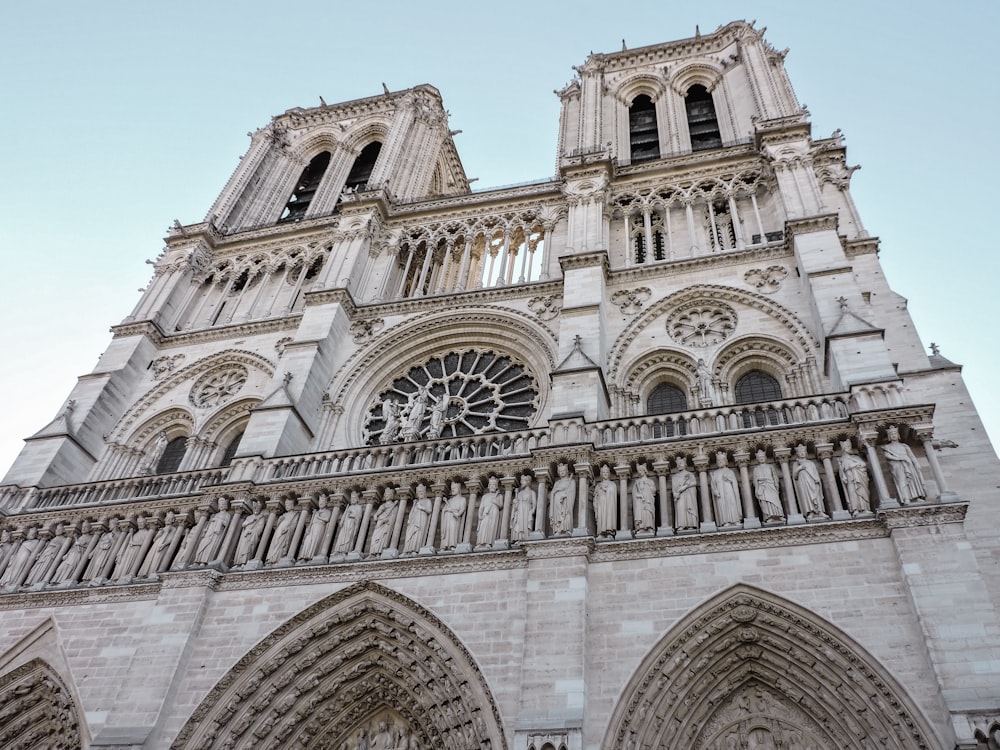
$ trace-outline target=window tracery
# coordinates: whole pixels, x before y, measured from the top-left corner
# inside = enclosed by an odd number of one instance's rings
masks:
[[[753,370],[740,377],[735,386],[735,404],[744,404],[780,400],[782,396],[781,386],[773,376],[759,370]]]
[[[703,303],[699,302],[678,309],[668,317],[666,325],[668,333],[677,343],[688,346],[702,348],[720,343],[731,336],[736,329],[737,319],[735,311],[727,305],[720,303]]]
[[[200,408],[211,408],[230,401],[240,391],[247,381],[248,375],[246,368],[237,365],[206,373],[197,380],[191,390],[189,398],[194,406]]]
[[[369,409],[364,439],[369,444],[463,436],[496,431],[525,430],[537,410],[538,391],[535,380],[526,367],[510,357],[489,351],[470,349],[432,357],[393,381],[391,386],[380,394]]]

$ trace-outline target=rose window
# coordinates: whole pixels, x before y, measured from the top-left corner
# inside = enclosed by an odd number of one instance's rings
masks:
[[[412,440],[457,437],[496,431],[525,430],[536,411],[538,394],[534,379],[525,366],[508,357],[486,351],[469,350],[433,357],[423,364],[412,368],[378,396],[369,409],[365,431],[367,444],[387,444]]]
[[[194,406],[201,408],[210,408],[226,402],[233,398],[241,389],[247,381],[248,374],[245,368],[234,366],[221,371],[215,371],[207,374],[197,381],[191,391],[190,399]]]
[[[721,342],[730,336],[736,328],[737,320],[735,311],[726,305],[715,303],[688,306],[674,312],[667,320],[667,330],[670,336],[680,344],[693,347],[707,347]]]

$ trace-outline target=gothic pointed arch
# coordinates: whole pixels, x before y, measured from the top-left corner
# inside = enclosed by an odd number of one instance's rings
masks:
[[[392,733],[408,733],[408,746],[428,750],[506,749],[499,713],[489,687],[469,652],[439,619],[414,601],[373,582],[360,582],[324,599],[294,617],[250,650],[208,694],[171,744],[174,750],[265,747],[273,750],[337,748],[367,729],[375,719],[393,722]]]
[[[820,750],[866,750],[873,747],[907,750],[942,746],[922,714],[895,679],[859,644],[823,618],[783,598],[745,584],[738,584],[708,600],[683,619],[650,652],[626,687],[614,712],[602,748],[655,748],[659,750],[691,750],[756,747],[813,748]]]
[[[0,747],[24,750],[72,750],[83,746],[80,713],[69,688],[47,662],[40,658],[35,658],[0,676]]]

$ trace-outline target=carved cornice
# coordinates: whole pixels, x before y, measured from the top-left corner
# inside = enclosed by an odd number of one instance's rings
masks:
[[[876,429],[890,425],[907,424],[932,424],[935,404],[925,404],[923,405],[902,406],[886,409],[856,411],[851,413],[851,421],[859,428]]]
[[[156,325],[148,321],[112,326],[111,331],[115,338],[137,335],[147,335],[159,349],[224,340],[243,338],[285,330],[293,330],[297,328],[302,317],[302,313],[293,313],[282,317],[236,324],[216,326],[209,328],[174,333],[166,335]]]
[[[366,317],[379,316],[407,315],[417,312],[433,312],[444,309],[450,309],[457,305],[485,304],[511,301],[522,298],[550,294],[562,294],[562,279],[548,281],[542,281],[478,289],[417,298],[384,302],[372,302],[360,304],[357,310]]]
[[[144,582],[129,584],[108,584],[104,586],[91,588],[84,586],[76,588],[17,593],[0,596],[0,611],[63,607],[94,604],[150,600],[155,600],[159,597],[160,582]]]
[[[759,170],[760,158],[758,151],[750,144],[737,144],[719,149],[708,150],[673,156],[668,155],[656,160],[643,161],[639,164],[616,166],[613,173],[613,180],[636,175],[650,175],[666,172],[681,172],[685,178],[693,179],[695,174],[707,177],[718,173],[721,164],[731,160],[736,163],[746,160],[748,164],[752,162]]]
[[[600,267],[603,271],[605,278],[609,277],[610,271],[610,265],[607,253],[604,249],[596,251],[563,256],[559,258],[560,265],[564,272],[571,270],[594,267]]]
[[[876,237],[864,237],[843,242],[845,252],[848,258],[851,259],[864,255],[873,254],[878,256],[880,248],[880,240]]]
[[[638,66],[649,66],[691,56],[717,54],[730,45],[744,38],[747,33],[756,34],[752,26],[744,21],[735,21],[718,28],[715,32],[662,44],[639,47],[618,52],[591,56],[600,60],[605,71],[619,71]]]
[[[476,212],[468,215],[477,215],[494,210],[497,205],[502,205],[506,209],[512,201],[535,199],[548,195],[554,198],[561,198],[559,191],[561,180],[550,178],[543,181],[484,190],[462,195],[434,198],[389,206],[389,215],[391,220],[399,220],[410,217],[465,208]]]
[[[751,263],[764,262],[790,258],[794,255],[783,240],[750,249],[729,251],[708,255],[665,261],[660,261],[624,269],[610,271],[609,285],[627,284],[662,277],[675,277],[680,274],[707,268],[733,267]]]
[[[353,319],[357,312],[357,305],[350,292],[345,288],[340,287],[330,289],[314,290],[307,292],[304,297],[306,307],[318,306],[326,304],[339,304],[344,308],[347,315]]]
[[[969,504],[964,501],[954,503],[934,503],[901,507],[897,509],[885,509],[877,511],[877,518],[890,532],[895,529],[958,523],[964,523]]]
[[[825,231],[837,231],[839,222],[837,213],[818,215],[797,219],[787,219],[785,224],[786,228],[786,235],[792,237],[804,234]]]

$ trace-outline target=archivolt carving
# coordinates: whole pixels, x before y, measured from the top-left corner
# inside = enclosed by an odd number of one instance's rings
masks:
[[[670,631],[639,667],[616,709],[602,748],[656,748],[660,750],[724,750],[744,748],[821,748],[825,750],[866,750],[873,747],[907,750],[941,746],[923,717],[894,679],[855,642],[816,615],[774,595],[740,583],[701,606]]]
[[[180,433],[189,434],[193,431],[194,419],[190,412],[180,406],[161,412],[141,425],[128,441],[133,447],[143,445],[153,436],[164,430],[170,433],[169,437],[175,437]]]
[[[696,84],[704,85],[710,93],[721,80],[724,72],[722,66],[713,60],[704,58],[676,68],[669,77],[669,84],[681,97],[685,96],[690,87]]]
[[[119,421],[108,437],[109,441],[120,441],[135,421],[159,399],[176,387],[197,377],[218,366],[233,364],[241,364],[252,370],[260,370],[269,378],[273,375],[274,365],[268,360],[256,353],[244,350],[227,350],[206,357],[175,372],[135,402]]]
[[[801,362],[785,343],[761,336],[753,336],[748,338],[740,338],[722,349],[714,359],[714,373],[723,381],[732,383],[747,370],[760,369],[770,373],[781,380]]]
[[[725,286],[704,284],[689,287],[656,302],[629,324],[617,338],[608,355],[609,380],[616,381],[619,376],[623,357],[629,346],[644,329],[661,316],[678,308],[702,299],[744,305],[757,309],[773,318],[787,329],[789,337],[804,353],[818,350],[819,344],[802,321],[791,311],[762,294],[740,290]]]
[[[667,350],[660,350],[653,352],[644,352],[625,368],[626,374],[623,380],[623,387],[634,392],[643,392],[665,373],[670,373],[671,379],[690,387],[697,382],[697,363],[694,358],[686,354]]]
[[[229,428],[232,423],[247,417],[252,409],[261,401],[257,398],[245,398],[236,402],[229,404],[212,416],[206,423],[200,434],[201,438],[208,441],[215,441],[219,435]]]
[[[639,72],[618,83],[613,95],[628,108],[636,97],[642,94],[648,95],[653,102],[661,97],[666,89],[663,78],[643,72]]]
[[[71,750],[82,747],[81,735],[77,709],[68,688],[46,662],[37,658],[0,677],[0,747],[10,750]]]
[[[409,726],[421,750],[505,749],[497,708],[488,687],[469,653],[439,619],[412,601],[375,583],[362,582],[324,599],[287,622],[247,653],[204,699],[183,728],[171,748],[239,748],[298,749],[339,748],[378,715],[393,711]]]

